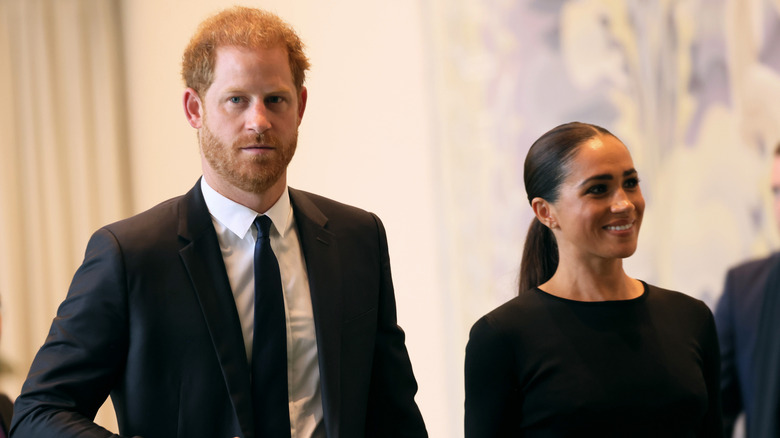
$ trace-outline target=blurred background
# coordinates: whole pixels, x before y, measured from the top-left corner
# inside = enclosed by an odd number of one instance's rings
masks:
[[[368,0],[255,0],[0,0],[0,289],[4,329],[0,352],[0,391],[17,396],[33,357],[44,339],[92,232],[102,225],[139,212],[189,189],[201,174],[196,135],[182,114],[181,53],[198,23],[208,15],[236,3],[275,11],[298,30],[313,64],[307,80],[309,100],[289,178],[290,186],[315,192],[378,213],[387,227],[399,315],[420,389],[417,398],[432,437],[462,437],[464,348],[474,320],[514,295],[524,235],[531,217],[522,182],[522,164],[528,147],[540,134],[561,123],[576,120],[603,125],[623,140],[632,152],[647,203],[638,252],[626,262],[629,275],[695,296],[714,308],[728,267],[744,259],[766,255],[779,243],[768,185],[772,151],[780,136],[780,0],[399,0],[392,2]],[[102,411],[97,422],[116,430],[110,408]]]

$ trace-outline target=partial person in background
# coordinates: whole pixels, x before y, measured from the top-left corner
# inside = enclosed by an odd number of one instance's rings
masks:
[[[575,122],[559,126],[542,135],[531,147],[525,160],[524,177],[527,196],[535,214],[524,247],[518,296],[479,319],[472,328],[466,350],[465,373],[465,437],[470,438],[532,436],[578,437],[722,437],[719,395],[719,357],[717,337],[712,314],[703,302],[678,292],[664,290],[628,276],[624,271],[622,260],[634,254],[645,205],[632,159],[626,146],[609,131],[594,125]]]
[[[184,53],[181,71],[185,82],[183,105],[188,122],[198,131],[203,175],[190,191],[131,218],[101,228],[90,238],[86,253],[17,400],[11,433],[19,437],[108,437],[113,435],[93,422],[97,410],[110,394],[123,436],[209,438],[311,437],[348,438],[377,437],[427,437],[426,428],[414,399],[417,389],[402,330],[398,325],[385,229],[377,215],[287,186],[286,169],[296,149],[298,129],[308,100],[304,80],[309,64],[298,35],[276,15],[256,9],[235,6],[202,22]]]
[[[8,436],[9,429],[13,415],[13,402],[6,394],[0,393],[0,438],[4,438]],[[2,304],[0,301],[0,339],[2,334]],[[0,371],[3,371],[2,367],[6,366],[4,362],[0,360]]]
[[[715,318],[720,341],[722,369],[721,378],[725,436],[732,437],[739,414],[745,413],[746,438],[780,438],[780,253],[776,252],[768,257],[744,263],[729,270],[726,276],[724,289],[715,311]],[[774,214],[780,228],[780,143],[775,147],[771,178],[771,186],[774,198]]]

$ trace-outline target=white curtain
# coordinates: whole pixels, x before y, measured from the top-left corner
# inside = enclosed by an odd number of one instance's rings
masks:
[[[74,271],[80,263],[88,237],[100,225],[127,216],[131,210],[128,155],[124,108],[124,85],[119,2],[112,0],[0,0],[0,287],[4,327],[0,355],[7,366],[0,378],[0,389],[14,398],[18,394],[35,353],[44,340],[57,307],[64,297]]]

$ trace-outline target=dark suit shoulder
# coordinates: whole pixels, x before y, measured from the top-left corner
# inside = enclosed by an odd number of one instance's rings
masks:
[[[122,252],[141,253],[149,252],[164,246],[168,246],[175,243],[178,237],[178,212],[181,196],[161,203],[145,211],[124,219],[104,226],[95,232],[91,240],[93,243],[114,241],[116,245],[123,248]]]
[[[767,257],[744,262],[729,269],[726,275],[723,292],[719,300],[717,308],[717,313],[732,313],[739,320],[746,316],[750,320],[758,315],[766,286],[772,272],[780,263],[780,253],[775,253]],[[721,315],[719,318],[725,317]]]
[[[743,262],[729,269],[727,276],[728,275],[747,279],[756,277],[767,274],[772,267],[780,262],[780,252],[776,252],[766,257],[751,260]]]
[[[289,190],[294,203],[298,204],[308,202],[320,209],[325,215],[330,216],[334,214],[344,214],[362,216],[372,214],[363,209],[334,200],[326,197],[309,192],[290,188]]]
[[[304,217],[331,232],[344,236],[367,232],[372,235],[379,229],[384,235],[384,226],[379,218],[374,214],[363,209],[342,203],[325,197],[290,188],[291,201],[297,218]]]
[[[147,231],[154,228],[158,228],[164,223],[171,222],[175,223],[178,216],[179,205],[183,196],[179,196],[162,202],[142,212],[118,221],[108,224],[103,227],[112,231],[121,233],[140,230]]]
[[[199,179],[190,191],[183,195],[166,200],[147,210],[130,217],[105,226],[101,230],[107,231],[122,243],[129,244],[153,245],[157,242],[169,242],[174,241],[179,237],[189,240],[196,238],[206,232],[213,232],[212,221],[201,190],[201,184]]]

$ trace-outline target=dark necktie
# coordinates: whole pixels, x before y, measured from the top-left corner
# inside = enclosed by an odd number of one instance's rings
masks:
[[[263,438],[290,437],[290,428],[288,398],[286,332],[285,314],[281,278],[278,263],[271,247],[270,236],[271,219],[264,215],[256,218],[255,222],[258,232],[254,255],[255,301],[254,335],[252,361],[252,383],[256,437]]]

